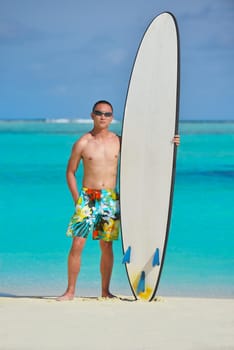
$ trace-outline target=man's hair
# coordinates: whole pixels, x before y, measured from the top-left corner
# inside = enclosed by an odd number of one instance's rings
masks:
[[[92,111],[94,112],[96,110],[96,106],[99,104],[106,104],[110,106],[112,110],[113,113],[113,107],[111,103],[105,100],[100,100],[96,102],[93,106]]]

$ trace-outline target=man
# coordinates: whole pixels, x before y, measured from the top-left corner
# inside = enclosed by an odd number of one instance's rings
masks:
[[[102,297],[113,297],[109,290],[110,281],[113,265],[113,260],[112,241],[118,238],[119,224],[119,204],[118,195],[115,191],[117,175],[118,162],[120,147],[120,138],[109,130],[109,126],[113,119],[113,109],[111,104],[106,101],[98,101],[94,106],[91,115],[93,122],[93,129],[82,137],[74,144],[67,168],[67,182],[77,209],[71,220],[66,234],[74,238],[68,259],[68,286],[66,292],[57,300],[70,300],[74,298],[76,281],[80,268],[81,254],[85,244],[88,233],[93,232],[93,239],[100,239],[101,257],[100,265],[102,289]],[[83,187],[80,194],[78,192],[75,174],[81,160],[83,161],[84,168]]]
[[[107,101],[102,100],[95,103],[92,110],[91,116],[93,120],[93,129],[82,137],[74,144],[67,168],[67,182],[73,198],[76,208],[75,212],[68,226],[67,235],[73,237],[73,241],[68,260],[68,284],[67,289],[63,295],[56,300],[72,300],[75,294],[75,289],[77,277],[80,270],[81,256],[88,235],[92,232],[93,239],[100,239],[101,257],[100,265],[101,277],[101,293],[102,297],[110,298],[114,297],[110,292],[109,288],[113,265],[113,258],[112,241],[118,239],[120,213],[119,212],[119,202],[118,195],[115,190],[116,186],[118,163],[120,148],[120,138],[108,129],[113,119],[113,106]],[[78,192],[75,174],[81,160],[83,161],[84,169],[84,174],[82,186],[83,186],[79,194]],[[173,141],[178,145],[180,136],[176,135]]]

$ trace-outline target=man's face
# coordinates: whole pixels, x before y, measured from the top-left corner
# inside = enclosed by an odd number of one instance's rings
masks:
[[[94,123],[95,125],[103,128],[107,128],[112,121],[113,119],[113,112],[111,106],[110,106],[107,104],[103,103],[99,103],[91,114],[91,116],[94,121]]]

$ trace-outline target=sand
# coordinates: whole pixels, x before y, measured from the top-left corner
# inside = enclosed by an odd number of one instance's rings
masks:
[[[52,298],[14,297],[0,297],[0,350],[27,350],[68,349],[93,350],[97,349],[112,350],[149,350],[154,349],[165,350],[169,349],[188,350],[192,349],[197,350],[229,350],[234,349],[234,300],[230,299],[168,298],[159,297],[153,302],[134,301],[129,297],[124,297],[125,300],[116,299],[112,300],[93,298],[76,298],[72,301],[59,302]]]

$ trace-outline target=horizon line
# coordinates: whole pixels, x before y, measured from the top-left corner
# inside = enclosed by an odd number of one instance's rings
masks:
[[[0,118],[0,122],[36,122],[59,123],[63,124],[70,123],[92,123],[92,119],[86,118],[69,118],[59,117],[57,118]],[[183,122],[200,123],[214,123],[216,122],[221,123],[234,122],[234,119],[184,119],[184,118],[179,120],[179,122]],[[120,123],[124,120],[122,119],[113,119],[112,123]]]

